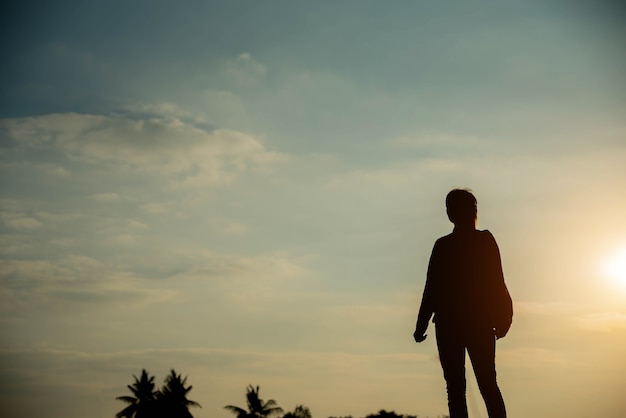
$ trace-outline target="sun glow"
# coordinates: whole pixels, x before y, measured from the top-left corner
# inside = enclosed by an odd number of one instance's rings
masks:
[[[608,275],[617,282],[626,288],[626,248],[625,248],[618,252],[611,258],[608,261],[605,265],[605,270]]]

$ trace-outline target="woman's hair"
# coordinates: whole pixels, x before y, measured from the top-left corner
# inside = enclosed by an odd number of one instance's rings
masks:
[[[474,195],[472,194],[470,189],[454,189],[448,193],[446,197],[446,205],[448,217],[454,224],[460,223],[473,222],[477,219],[477,201]]]

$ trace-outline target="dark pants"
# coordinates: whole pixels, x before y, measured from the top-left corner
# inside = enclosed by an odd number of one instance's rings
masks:
[[[439,355],[447,387],[450,418],[468,418],[466,399],[465,352],[467,350],[474,370],[479,388],[486,405],[489,418],[506,418],[505,405],[496,381],[495,358],[495,339],[494,332],[488,328],[480,330],[458,329],[460,327],[436,323],[436,333]]]

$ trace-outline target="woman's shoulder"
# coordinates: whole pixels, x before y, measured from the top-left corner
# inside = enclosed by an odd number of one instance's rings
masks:
[[[455,234],[451,233],[444,236],[442,236],[436,240],[435,245],[442,244],[446,244],[444,243],[448,242],[454,238],[454,235]]]
[[[496,240],[492,233],[488,230],[486,229],[479,231],[479,232],[482,239],[485,244],[486,245],[493,246],[497,247],[498,245]]]

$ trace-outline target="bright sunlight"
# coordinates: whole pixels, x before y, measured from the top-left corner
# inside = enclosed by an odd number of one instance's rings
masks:
[[[626,247],[612,256],[605,265],[605,270],[608,275],[615,280],[620,284],[626,287]]]

